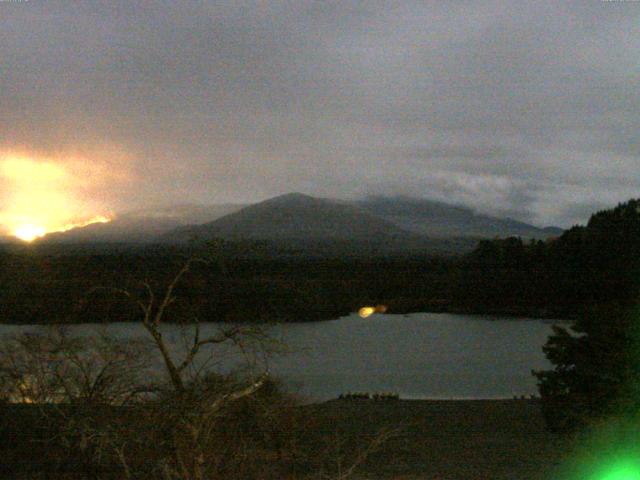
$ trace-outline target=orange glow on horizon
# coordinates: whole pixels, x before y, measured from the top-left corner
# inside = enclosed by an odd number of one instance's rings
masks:
[[[45,235],[47,233],[43,227],[36,226],[32,225],[22,225],[17,227],[13,233],[14,236],[23,241],[30,242]]]
[[[113,216],[104,212],[104,207],[96,203],[94,188],[110,179],[104,172],[104,167],[80,158],[75,158],[63,161],[58,159],[42,158],[26,155],[0,152],[0,234],[7,234],[29,243],[51,232],[61,232],[95,223],[105,223],[111,221]]]
[[[108,223],[112,221],[112,218],[103,215],[99,215],[88,220],[75,223],[69,223],[58,229],[52,230],[47,230],[43,227],[26,224],[18,227],[14,230],[13,235],[17,238],[24,241],[29,242],[42,237],[49,233],[64,232],[72,229],[86,226],[97,223]]]

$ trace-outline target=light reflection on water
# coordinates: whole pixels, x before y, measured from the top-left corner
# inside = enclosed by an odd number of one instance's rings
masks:
[[[303,396],[315,400],[335,398],[342,392],[397,392],[404,398],[505,398],[536,393],[535,379],[531,374],[531,369],[544,369],[550,367],[541,349],[551,331],[552,322],[546,321],[449,314],[416,313],[408,315],[375,314],[365,319],[355,314],[333,321],[276,325],[270,328],[270,334],[287,346],[289,353],[270,356],[268,362],[270,371]],[[80,335],[91,335],[101,329],[119,338],[145,337],[146,333],[139,324],[112,323],[106,326],[88,324],[69,327],[71,331]],[[175,345],[182,345],[183,334],[177,325],[165,325],[163,330],[167,339]],[[40,328],[32,326],[0,325],[0,334],[13,333]],[[217,367],[230,368],[229,355],[221,351]],[[201,324],[201,337],[216,330],[219,324]]]

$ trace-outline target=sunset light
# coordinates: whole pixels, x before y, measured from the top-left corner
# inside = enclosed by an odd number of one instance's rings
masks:
[[[95,210],[102,209],[86,198],[86,186],[91,178],[89,170],[92,168],[88,162],[72,161],[67,162],[34,156],[6,153],[0,155],[0,233],[13,236],[23,241],[30,242],[49,233],[65,231],[98,222],[104,223],[110,221],[112,216]]]
[[[38,238],[43,236],[47,233],[44,227],[31,225],[21,225],[13,232],[15,237],[27,242],[30,242]]]
[[[38,238],[42,237],[48,233],[63,232],[73,229],[97,223],[107,223],[111,221],[111,218],[103,215],[99,215],[88,220],[80,222],[67,224],[60,228],[56,228],[51,230],[47,230],[43,227],[29,224],[19,226],[13,231],[13,235],[19,239],[28,242],[30,242]]]

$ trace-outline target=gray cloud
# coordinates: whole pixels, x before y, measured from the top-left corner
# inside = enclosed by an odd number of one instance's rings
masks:
[[[222,2],[36,1],[0,4],[0,145],[63,158],[66,152],[77,152],[114,168],[125,168],[132,179],[111,188],[102,184],[95,193],[116,210],[159,203],[253,201],[294,190],[348,198],[373,192],[405,193],[470,205],[484,211],[510,215],[539,223],[567,225],[585,221],[587,212],[637,195],[640,185],[640,146],[635,137],[640,129],[640,84],[638,66],[640,5],[630,2],[384,2],[246,1]],[[104,154],[105,150],[124,153],[127,161]]]

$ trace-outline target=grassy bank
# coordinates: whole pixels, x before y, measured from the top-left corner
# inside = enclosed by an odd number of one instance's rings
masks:
[[[482,400],[438,401],[410,400],[388,401],[358,400],[338,400],[298,407],[306,421],[305,448],[323,447],[328,457],[339,461],[343,453],[363,448],[380,428],[387,427],[398,433],[367,457],[353,478],[373,478],[415,480],[502,479],[552,479],[554,468],[562,459],[568,440],[546,431],[538,404],[530,400]],[[35,430],[22,430],[19,424],[33,422],[32,412],[23,407],[4,407],[2,411],[3,440],[0,455],[3,460],[3,478],[48,478],[38,475],[36,464],[43,459],[39,447],[40,443]],[[21,469],[26,475],[15,476]]]
[[[371,455],[358,472],[361,478],[452,480],[465,479],[552,479],[554,468],[559,462],[569,440],[546,431],[538,403],[528,400],[480,400],[440,401],[408,400],[377,402],[365,401],[335,401],[308,406],[309,415],[315,416],[326,435],[337,432],[347,436],[368,436],[384,424],[402,428],[403,434],[390,440],[376,453]]]

